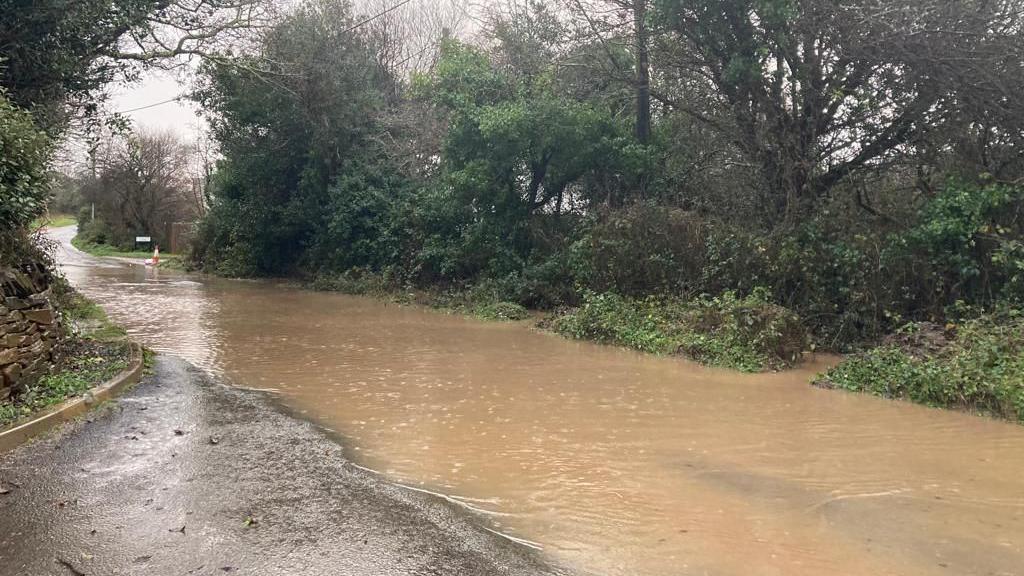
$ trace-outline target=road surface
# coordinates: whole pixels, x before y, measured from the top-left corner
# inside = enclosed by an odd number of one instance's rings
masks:
[[[390,483],[349,463],[342,446],[312,425],[283,413],[259,394],[222,385],[179,359],[159,356],[152,374],[125,396],[51,436],[0,456],[0,575],[184,575],[195,574],[314,575],[498,575],[558,574],[532,550],[490,532],[481,519],[431,497]]]

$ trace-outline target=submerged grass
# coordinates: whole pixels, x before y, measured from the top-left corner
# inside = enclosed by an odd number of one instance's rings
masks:
[[[1019,310],[1006,313],[986,316],[969,321],[960,326],[948,326],[948,341],[942,346],[921,346],[921,338],[894,338],[880,346],[853,356],[820,376],[815,383],[820,386],[869,393],[889,398],[904,399],[931,406],[966,410],[1024,423],[1024,315]],[[928,328],[920,324],[910,324],[901,330],[901,335],[915,335]]]
[[[474,313],[477,317],[488,320],[511,321],[516,321],[528,319],[530,315],[529,311],[524,307],[515,303],[504,301],[499,301],[478,306],[474,309]]]
[[[766,291],[756,290],[744,298],[729,291],[717,297],[704,296],[690,300],[665,298],[631,299],[608,293],[601,294],[587,293],[581,306],[554,314],[540,321],[539,325],[566,337],[620,345],[655,354],[679,354],[705,364],[752,372],[782,369],[794,364],[808,345],[807,335],[798,317],[788,310],[770,302]],[[342,275],[317,278],[310,283],[312,289],[372,296],[404,304],[417,304],[448,311],[470,315],[486,320],[517,321],[530,318],[530,311],[517,303],[500,300],[486,288],[440,291],[401,289],[381,275],[359,271],[351,271]]]
[[[756,291],[744,298],[728,291],[717,297],[703,296],[692,300],[659,298],[629,299],[610,293],[585,295],[583,306],[549,319],[548,324],[555,332],[569,337],[625,346],[639,350],[659,354],[680,354],[705,364],[731,368],[748,372],[785,368],[797,361],[808,343],[806,332],[795,314],[770,302],[762,291]]]
[[[531,313],[524,307],[514,302],[498,300],[486,294],[471,290],[428,291],[403,287],[384,275],[353,269],[343,274],[331,276],[318,276],[308,284],[309,288],[320,291],[331,291],[354,295],[370,296],[402,304],[417,304],[440,310],[470,315],[486,320],[505,321],[516,321],[528,319]]]

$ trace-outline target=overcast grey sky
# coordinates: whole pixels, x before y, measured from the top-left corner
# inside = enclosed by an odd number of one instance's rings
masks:
[[[124,114],[131,119],[136,128],[145,129],[171,130],[186,138],[193,139],[205,126],[204,120],[198,116],[196,107],[188,102],[174,102],[157,104],[184,94],[187,90],[187,86],[182,85],[175,74],[157,70],[144,72],[139,81],[130,86],[114,88],[108,105],[111,112],[132,111]],[[402,11],[415,14],[417,10],[429,9],[442,1],[456,7],[466,16],[463,33],[471,32],[475,27],[473,22],[489,5],[493,5],[496,0],[417,0],[405,5],[399,0],[354,0],[358,10],[373,13],[379,12],[383,8],[398,5]],[[290,0],[281,0],[284,5]]]
[[[113,93],[109,105],[111,111],[119,111],[132,110],[148,106],[150,107],[126,113],[136,127],[164,130],[171,130],[183,136],[192,139],[205,123],[197,114],[195,106],[189,102],[173,102],[150,106],[184,94],[187,87],[181,85],[172,74],[154,70],[144,74],[142,79],[131,86],[121,88]]]

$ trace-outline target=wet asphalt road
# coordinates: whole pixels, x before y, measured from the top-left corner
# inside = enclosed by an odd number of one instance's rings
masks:
[[[345,459],[342,447],[314,426],[284,414],[259,394],[222,386],[180,360],[160,356],[154,373],[122,398],[91,413],[87,419],[0,457],[0,496],[0,575],[187,575],[191,574],[318,575],[508,575],[559,574],[532,550],[490,533],[481,520],[437,499],[398,487],[354,466]]]

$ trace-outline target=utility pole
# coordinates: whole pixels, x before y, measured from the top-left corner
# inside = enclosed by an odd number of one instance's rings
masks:
[[[647,0],[633,0],[633,6],[636,48],[637,52],[636,71],[637,112],[636,119],[636,138],[640,144],[647,144],[650,138],[651,126],[650,77],[648,34],[646,23]]]

